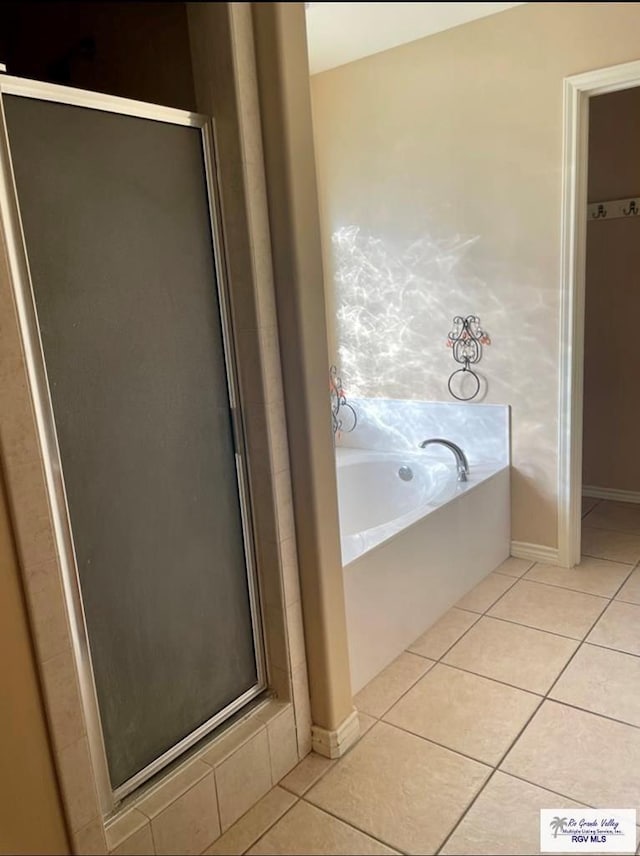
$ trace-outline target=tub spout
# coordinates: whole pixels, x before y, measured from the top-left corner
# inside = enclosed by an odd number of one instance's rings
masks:
[[[468,461],[465,454],[459,446],[451,441],[440,438],[432,438],[419,443],[419,447],[423,449],[429,445],[434,444],[440,444],[451,450],[455,457],[456,461],[457,473],[458,481],[465,482],[469,471]]]

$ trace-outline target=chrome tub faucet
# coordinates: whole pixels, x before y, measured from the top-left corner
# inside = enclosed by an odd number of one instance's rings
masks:
[[[468,461],[465,454],[459,446],[451,441],[440,438],[433,438],[425,440],[418,445],[422,449],[433,444],[439,444],[444,446],[450,450],[454,455],[456,460],[457,474],[458,481],[462,482],[466,482],[469,471]]]

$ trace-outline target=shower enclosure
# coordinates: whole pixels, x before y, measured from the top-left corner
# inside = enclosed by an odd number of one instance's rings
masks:
[[[62,564],[91,749],[104,811],[261,693],[266,685],[242,426],[219,218],[210,120],[194,113],[5,76],[0,78],[2,199],[1,210],[14,275],[16,300],[40,439],[59,556]]]

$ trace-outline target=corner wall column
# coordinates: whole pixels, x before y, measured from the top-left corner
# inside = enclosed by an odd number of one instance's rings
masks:
[[[315,168],[304,3],[252,3],[279,333],[286,395],[286,407],[305,632],[307,648],[314,750],[331,757],[338,757],[358,738],[359,724],[352,703],[338,517],[333,443],[328,392],[329,359],[327,346],[322,261]]]

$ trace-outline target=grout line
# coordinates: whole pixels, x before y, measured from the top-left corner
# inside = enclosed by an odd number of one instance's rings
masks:
[[[545,694],[545,700],[550,700],[550,694],[558,683],[569,666],[573,661],[585,642],[585,640],[598,622],[606,610],[606,607],[598,616],[591,625],[583,638],[579,643],[575,650],[557,676]]]
[[[444,750],[455,754],[465,759],[490,769],[495,769],[495,765],[488,761],[479,759],[460,750],[451,747],[438,741],[431,737],[426,737],[413,731],[406,727],[384,720],[378,720],[378,724],[381,724],[387,727],[393,728],[436,746]]]
[[[570,636],[556,632],[543,629],[538,626],[532,625],[495,615],[488,614],[481,616],[489,619],[499,621],[521,627],[524,627],[564,639],[568,639],[575,642],[581,642],[583,637]],[[599,617],[603,614],[606,608],[606,606],[599,615]]]
[[[468,668],[463,667],[456,664],[445,662],[439,662],[438,665],[480,678],[484,680],[493,682],[526,694],[532,695],[540,698],[544,698],[544,693],[522,687],[494,677],[474,671]]]
[[[575,588],[569,586],[542,580],[536,580],[532,578],[525,578],[525,581],[539,585],[545,585],[554,588],[559,588],[563,590],[608,600],[613,599],[614,595],[599,593],[583,589]],[[594,558],[600,561],[606,561],[612,564],[618,564],[629,569],[624,579],[625,583],[635,566],[628,563],[614,563],[613,560],[601,560],[596,557],[588,557],[586,556],[582,558]],[[620,588],[617,588],[613,591],[617,592]]]
[[[593,558],[610,563],[631,566],[633,570],[637,569],[640,564],[640,558],[637,560],[622,561],[618,559],[610,559],[600,556],[588,556],[584,553],[582,557]],[[614,533],[617,534],[624,534],[622,533]]]
[[[152,842],[154,855],[158,853],[158,850],[156,844],[155,839],[152,822],[150,818],[149,821],[149,826]]]
[[[638,601],[626,600],[620,597],[616,597],[615,599],[611,599],[613,600],[617,603],[626,604],[634,606],[640,606],[640,604]]]
[[[582,521],[583,525],[590,530],[607,532],[620,535],[632,536],[636,538],[640,538],[640,529],[636,527],[632,529],[626,528],[612,528],[610,525],[602,526],[590,524],[588,520],[585,517]]]
[[[506,577],[506,578],[514,580],[516,582],[521,579],[532,569],[534,565],[539,564],[538,562],[532,562],[529,568],[528,568],[518,577],[513,576],[515,575],[505,573],[498,570],[495,570],[489,573],[494,573],[502,577]]]
[[[514,773],[495,768],[491,775],[483,785],[481,789],[467,808],[454,828],[447,837],[436,853],[440,853],[444,847],[473,805],[487,786],[496,773],[500,773],[501,775],[513,778],[566,800],[573,803],[576,803],[585,807],[596,808],[596,807],[561,793],[553,789],[540,785]]]
[[[582,707],[577,704],[565,701],[565,700],[553,697],[549,697],[546,701],[552,702],[582,712],[605,719],[618,724],[640,730],[640,724],[635,724],[625,720],[621,720],[607,714],[587,708]]]
[[[203,849],[202,854],[211,847],[224,835],[236,825],[242,821],[245,817],[255,806],[278,786],[278,783],[272,785],[266,793],[255,803],[251,806],[226,829],[223,831],[220,810],[220,801],[218,793],[218,784],[214,768],[211,769],[214,771],[214,786],[216,797],[216,807],[220,831],[220,834]],[[253,846],[255,841],[248,846]],[[292,793],[288,791],[286,793]]]
[[[575,803],[583,805],[589,805],[568,795],[561,794],[538,783],[532,782],[516,774],[500,769],[505,760],[527,728],[547,701],[585,712],[617,723],[636,728],[640,727],[623,721],[552,698],[550,694],[583,645],[589,644],[586,639],[611,605],[635,569],[640,563],[629,563],[603,557],[591,557],[630,566],[629,572],[614,593],[610,596],[596,595],[576,589],[572,589],[562,586],[557,586],[552,583],[539,582],[526,577],[527,573],[538,563],[534,563],[519,577],[511,577],[505,573],[499,575],[513,580],[512,584],[494,601],[482,612],[478,612],[453,605],[453,607],[477,616],[476,620],[437,658],[427,657],[409,649],[405,651],[435,663],[429,669],[409,686],[381,716],[374,716],[366,711],[361,711],[372,718],[376,724],[381,722],[388,727],[395,728],[464,758],[481,765],[491,770],[489,775],[476,794],[462,813],[436,852],[440,853],[497,772],[507,775]],[[541,699],[511,742],[496,764],[492,765],[445,745],[383,719],[395,705],[399,703],[409,691],[433,669],[438,663],[483,678],[533,695]],[[483,617],[499,620],[518,626],[522,626],[562,638],[566,638],[578,643],[575,650],[560,671],[544,695],[483,675],[479,675],[469,670],[444,662],[444,658],[478,622]],[[589,595],[608,601],[584,635],[580,638],[572,637],[491,615],[488,613],[517,583],[524,579],[529,582]],[[378,839],[369,832],[319,806],[304,798],[311,790],[335,765],[331,765],[318,779],[311,787],[306,790],[300,799],[373,839],[399,852],[397,845]],[[597,645],[594,646],[616,651],[619,650]],[[500,573],[495,570],[491,573]]]
[[[314,803],[310,803],[305,797],[327,774],[331,770],[336,766],[337,760],[333,763],[329,764],[313,783],[306,788],[301,795],[290,790],[280,783],[274,785],[272,789],[276,787],[280,787],[296,799],[294,803],[281,815],[269,825],[267,829],[258,836],[249,846],[244,852],[245,853],[260,840],[301,801],[307,802],[317,808]],[[300,764],[313,753],[309,753],[297,763]],[[351,824],[343,819],[339,818],[344,823]],[[235,823],[237,823],[243,818],[239,818]],[[378,722],[378,718],[372,717]],[[210,844],[206,849],[213,845]],[[294,768],[289,772],[293,772]]]
[[[629,580],[629,578],[635,569],[634,567],[627,575],[622,581],[618,587],[609,599],[609,602],[607,606],[608,610],[612,603],[627,603],[623,600],[616,600],[616,599]],[[638,604],[632,604],[632,606],[638,606]]]
[[[635,568],[640,560],[632,560],[627,562],[623,562],[619,559],[615,559],[607,557],[601,555],[597,555],[589,553],[582,551],[582,557],[599,559],[605,561],[612,562],[616,562],[620,564],[632,564]],[[599,531],[606,531],[604,530],[596,530]],[[640,541],[640,536],[637,536],[639,539]],[[620,533],[614,533],[617,534],[622,534]]]
[[[475,613],[471,613],[476,617],[473,623],[450,645],[446,649],[437,659],[431,658],[429,659],[435,659],[435,665],[443,661],[443,659],[459,641],[467,635],[473,627],[475,627],[482,617],[482,614]]]
[[[583,589],[574,588],[569,586],[551,582],[533,579],[525,576],[522,580],[539,585],[545,585],[554,588],[558,588],[563,590],[599,598],[612,599],[613,595],[608,595],[586,591]],[[630,567],[628,563],[617,563],[625,567]],[[631,572],[632,572],[632,565],[631,569],[625,578],[625,582]],[[592,559],[596,557],[588,557]]]
[[[470,615],[478,616],[482,614],[476,611],[467,608],[463,608],[454,604],[447,611],[455,610],[457,611],[466,613]],[[425,633],[431,628],[427,628],[424,632]],[[430,626],[433,627],[437,622]],[[506,576],[505,574],[501,576]],[[446,612],[442,615],[446,614]],[[517,582],[517,580],[514,581]],[[514,578],[509,578],[512,579]]]
[[[521,578],[513,578],[503,574],[505,578],[513,579],[512,585],[507,588],[501,595],[486,608],[484,612],[479,612],[472,610],[459,607],[455,604],[450,609],[455,608],[476,616],[475,621],[447,648],[437,659],[432,657],[426,659],[435,660],[435,664],[442,662],[444,657],[450,652],[452,648],[460,642],[483,617],[487,616],[488,611],[509,591],[519,582]],[[417,653],[409,649],[405,649],[411,653]],[[489,573],[494,573],[497,571],[493,571]],[[419,656],[427,656],[418,654]]]
[[[610,599],[607,605],[591,625],[589,629],[574,652],[549,689],[546,694],[546,698],[549,698],[551,693],[570,664],[582,648],[592,631],[606,613],[609,608],[614,601],[614,599],[626,582],[632,572],[631,570],[630,572],[621,583]]]
[[[561,588],[567,591],[574,591],[580,594],[589,594],[593,597],[602,597],[611,598],[613,595],[590,591],[585,591],[585,589],[578,589],[556,583],[551,583],[547,580],[537,580],[527,575],[531,572],[529,570],[521,579],[531,583],[537,583],[542,586],[552,586],[555,588]],[[614,562],[613,559],[600,559],[596,556],[582,556],[583,559],[594,559],[598,562],[606,562],[610,565],[620,565],[621,568],[628,568],[627,578],[636,566],[630,562]],[[563,571],[570,571],[575,570],[575,568],[559,568]],[[542,565],[542,567],[553,567],[557,568],[559,565]]]
[[[214,789],[216,801],[216,809],[217,813],[220,832],[220,838],[224,833],[222,823],[221,813],[220,808],[220,801],[218,783],[218,779],[215,768],[211,767],[214,780]],[[271,773],[271,764],[269,764],[270,770]]]
[[[524,582],[541,586],[547,586],[553,588],[558,588],[566,591],[570,591],[574,593],[578,593],[592,597],[608,600],[612,598],[612,595],[596,594],[579,589],[575,589],[565,586],[563,586],[545,581],[537,580],[530,578],[525,575],[525,576],[516,582]],[[617,563],[620,564],[626,564],[629,568],[629,563]],[[588,557],[592,559],[597,557]],[[503,594],[500,599],[505,596]],[[497,604],[497,600],[496,603],[491,608]]]
[[[498,761],[493,767],[491,774],[489,776],[450,831],[438,850],[437,853],[441,853],[442,850],[458,828],[468,813],[484,791],[515,744],[527,728],[544,703],[545,698],[541,697],[539,702],[518,732]]]
[[[578,642],[582,641],[580,637],[571,636],[532,625],[495,615],[488,614],[483,617],[491,621],[497,621],[536,631],[545,634],[561,639],[569,640],[574,642]],[[604,608],[603,611],[600,615],[604,613]]]
[[[631,657],[640,658],[640,653],[636,653],[613,647],[585,639],[584,644],[592,647],[596,647],[601,649],[610,651]]]
[[[492,621],[497,621],[536,631],[545,634],[552,636],[559,639],[568,640],[580,643],[583,637],[571,636],[532,625],[495,615],[487,614],[485,618]],[[601,615],[604,613],[605,607],[600,614]]]
[[[329,809],[312,802],[310,800],[302,799],[303,802],[324,813],[370,838],[386,847],[390,848],[397,853],[407,856],[407,851],[401,850],[397,844],[392,844],[385,840],[380,838],[350,821],[347,821]]]
[[[510,745],[496,766],[494,771],[500,769],[506,758],[526,729],[540,710],[545,702],[552,701],[557,704],[564,705],[575,709],[582,710],[582,709],[551,698],[550,694],[579,651],[585,643],[587,637],[612,603],[614,598],[628,579],[629,574],[621,583],[617,590],[610,599],[607,605],[594,621],[585,635],[578,645],[545,694],[540,703]],[[459,826],[467,812],[465,812],[447,838],[441,847],[443,847]],[[476,796],[467,811],[485,789],[488,783],[493,776],[492,774]],[[601,718],[607,718],[620,724],[629,725],[629,724],[604,716]],[[584,711],[595,716],[603,716],[600,714],[590,711]],[[531,782],[529,783],[545,789],[543,785]],[[566,796],[564,797],[574,802],[580,802],[577,800]],[[506,774],[511,775],[511,773],[506,771],[500,770]]]
[[[283,788],[283,789],[297,797],[299,799],[303,799],[306,794],[321,781],[324,777],[336,764],[339,759],[326,759],[331,761],[331,762],[318,777],[312,784],[305,788],[301,794],[298,794],[290,790],[284,785],[280,783],[277,785]],[[298,763],[301,763],[312,754],[319,754],[312,751],[307,756]],[[295,770],[295,766],[290,772],[291,773]],[[354,746],[358,744],[356,743]]]
[[[502,574],[500,576],[505,579],[509,579],[512,581],[511,585],[506,588],[485,610],[480,611],[469,609],[466,610],[477,614],[484,615],[500,601],[522,578],[515,578]],[[495,570],[486,575],[487,576],[477,584],[480,585],[484,580],[488,579]]]
[[[497,771],[497,768],[493,768],[490,774],[480,788],[476,795],[471,800],[449,832],[436,851],[436,854],[440,854],[448,842],[460,825],[494,776]]]
[[[551,684],[546,694],[537,693],[488,676],[479,674],[445,662],[444,659],[449,653],[478,623],[484,617],[505,622],[517,626],[522,626],[561,638],[565,638],[578,643],[577,647],[559,674],[561,674],[577,652],[586,637],[591,631],[597,622],[604,613],[612,600],[626,582],[633,569],[631,569],[629,573],[622,582],[612,597],[591,595],[607,602],[593,624],[582,638],[571,637],[563,634],[556,633],[536,627],[496,616],[490,615],[489,612],[518,582],[522,581],[523,577],[517,578],[513,578],[513,583],[494,601],[486,608],[484,612],[480,613],[467,609],[462,610],[478,617],[437,659],[406,649],[406,653],[411,653],[429,660],[434,661],[434,665],[426,672],[415,681],[379,716],[372,717],[377,721],[381,721],[383,717],[387,715],[392,708],[401,701],[408,692],[437,665],[440,664],[482,677],[488,680],[493,680],[506,686],[541,697],[544,700],[557,681],[557,679]],[[361,711],[371,716],[373,716],[365,710]],[[452,608],[462,609],[454,605]],[[533,563],[531,567],[533,567],[538,563]],[[543,583],[536,583],[540,585],[546,585]],[[532,568],[529,568],[526,573]],[[528,580],[530,582],[536,581]]]
[[[490,769],[495,769],[494,765],[489,762],[467,754],[459,750],[451,747],[436,740],[417,733],[405,727],[381,718],[371,717],[375,719],[375,724],[380,724],[397,730],[410,735],[447,751],[453,753],[470,761]],[[369,729],[367,733],[371,732],[375,725]],[[540,705],[536,706],[536,712]],[[540,697],[541,702],[544,699]],[[306,800],[307,792],[304,798]]]
[[[519,730],[514,738],[509,744],[507,748],[493,768],[492,772],[469,804],[466,809],[443,842],[438,851],[439,854],[442,849],[455,832],[467,814],[483,792],[515,744],[524,732],[540,709],[545,701],[545,697],[540,697],[540,701]]]
[[[142,805],[148,798],[160,793],[163,787],[166,783],[160,780],[156,786],[133,800],[124,808],[123,812],[135,809],[148,819],[150,823],[168,809],[176,802],[184,797],[194,788],[203,782],[207,777],[213,773],[213,768],[206,764],[209,768],[207,772],[175,796],[171,798],[164,807],[152,815],[146,812]],[[188,768],[191,761],[195,761],[200,760],[195,756],[191,756],[184,769],[175,768],[173,778],[177,778]],[[216,786],[216,801],[218,798]],[[137,793],[134,790],[133,797]]]
[[[592,623],[587,631],[583,636],[575,650],[557,676],[547,691],[544,696],[544,700],[550,700],[550,694],[558,683],[563,675],[575,658],[578,653],[586,642],[586,640],[596,625],[604,615],[612,603],[614,599],[626,582],[632,571],[630,570],[628,575],[622,581],[611,597],[608,599],[608,603],[595,619]]]
[[[443,658],[477,623],[483,615],[476,613],[470,613],[478,617],[464,632],[445,651],[439,658],[428,657],[406,649],[404,653],[410,653],[430,661],[433,665],[428,669],[415,681],[379,716],[372,717],[377,721],[381,721],[383,717],[387,715],[393,707],[401,701],[410,690],[441,662]],[[370,716],[373,715],[364,710],[362,712]],[[469,610],[464,610],[470,612]]]
[[[509,776],[525,783],[549,792],[564,799],[581,804],[583,806],[591,808],[598,808],[581,800],[576,799],[560,792],[554,789],[543,786],[511,771],[497,770],[496,772],[502,773],[502,775]]]
[[[580,499],[584,500],[585,498],[594,500],[594,505],[590,507],[587,511],[581,514],[581,520],[584,526],[584,519],[601,504],[603,500],[602,499],[598,499],[591,497],[584,497],[584,496]]]
[[[412,656],[420,657],[432,663],[434,666],[438,664],[439,660],[434,660],[433,657],[429,657],[426,655],[420,653],[411,649],[405,649],[404,653],[408,653],[414,655]],[[364,710],[360,712],[368,713]],[[427,670],[430,671],[431,669]],[[372,714],[367,714],[370,715]]]
[[[588,636],[607,610],[633,571],[632,567],[628,574],[610,598],[605,598],[608,602],[591,625],[586,633],[581,640],[573,640],[579,642],[575,650],[560,671],[558,675],[542,698],[537,706],[513,740],[499,761],[494,767],[493,771],[460,817],[437,852],[440,853],[460,825],[467,814],[483,792],[493,777],[524,732],[541,709],[543,705],[546,701],[553,701],[557,704],[564,704],[564,703],[550,698],[549,695],[558,682],[585,642]],[[601,715],[592,711],[585,711],[599,717]],[[574,803],[578,801],[568,797],[564,798],[571,799]],[[544,789],[543,785],[537,784],[535,785]],[[622,723],[618,720],[612,720],[622,724],[628,723]],[[504,771],[500,770],[506,774],[511,774]],[[573,707],[571,704],[566,706]],[[518,622],[510,622],[516,624]]]
[[[373,715],[363,708],[361,711],[356,705],[356,710],[374,718],[374,719],[379,720],[390,711],[393,706],[405,695],[436,665],[436,661],[431,658],[422,657],[422,655],[417,655],[410,651],[404,650],[398,657],[405,653],[413,654],[415,656],[420,656],[422,659],[431,661],[432,665],[416,678],[403,692],[401,696],[393,702],[378,716]],[[385,670],[378,674],[368,683],[373,683]],[[366,684],[359,692],[361,692],[370,684]],[[395,660],[394,661],[385,668],[389,668]]]
[[[510,556],[505,560],[490,573],[496,573],[502,576],[507,576],[513,578],[517,580],[522,578],[537,562],[533,560],[527,559],[520,559],[517,557]],[[500,570],[505,561],[509,561],[509,559],[513,559],[516,561],[529,562],[528,567],[525,568],[519,576],[512,574],[508,574]]]
[[[547,699],[547,697],[543,696],[536,708],[529,717],[526,722],[516,735],[498,762],[495,766],[496,771],[502,764],[517,742]]]
[[[256,844],[273,829],[273,827],[287,815],[299,803],[301,798],[296,797],[295,802],[282,814],[278,817],[261,833],[242,851],[244,855]],[[228,829],[232,829],[234,824],[239,822],[242,819],[240,818]],[[209,845],[210,848],[213,845]]]
[[[571,637],[562,636],[554,633],[503,619],[496,618],[493,616],[482,616],[492,620],[498,620],[518,626],[527,627],[527,629],[533,629],[540,633],[545,633],[551,636],[572,641],[578,643],[576,648],[549,687],[547,691],[543,693],[499,679],[447,661],[442,659],[448,655],[448,652],[436,662],[436,665],[443,665],[508,687],[545,699],[553,700],[587,712],[594,713],[592,710],[575,705],[550,697],[549,694],[553,689],[562,674],[571,661],[577,654],[579,649],[584,645],[601,648],[601,649],[614,651],[621,654],[640,658],[640,654],[635,654],[619,649],[612,648],[609,646],[592,643],[587,641],[587,636],[598,622],[603,616],[613,601],[612,599],[589,629],[585,637],[581,640]],[[634,725],[624,720],[619,720],[613,717],[600,713],[596,714],[620,723],[625,724]],[[451,651],[463,637],[461,636],[459,640],[447,651]],[[470,626],[463,636],[472,629]],[[472,627],[476,626],[476,621]]]

